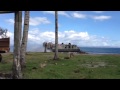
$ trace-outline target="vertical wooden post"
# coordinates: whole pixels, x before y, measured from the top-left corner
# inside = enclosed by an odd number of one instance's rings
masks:
[[[14,50],[13,63],[13,79],[22,79],[22,75],[20,61],[20,51],[21,37],[22,21],[22,11],[16,11],[15,13],[15,17],[14,30]]]
[[[54,60],[57,60],[58,58],[58,11],[55,11],[55,51]]]
[[[0,62],[2,62],[2,56],[0,52]]]

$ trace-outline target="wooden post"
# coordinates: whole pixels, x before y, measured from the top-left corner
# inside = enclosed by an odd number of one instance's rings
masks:
[[[55,51],[54,60],[57,60],[58,58],[58,11],[55,11]]]
[[[16,79],[22,79],[22,75],[20,61],[20,46],[21,42],[20,44],[21,40],[21,36],[22,22],[22,11],[16,11],[15,13],[15,17],[14,30],[14,50],[13,63],[13,77],[11,78]]]
[[[2,60],[2,56],[0,52],[0,63]]]

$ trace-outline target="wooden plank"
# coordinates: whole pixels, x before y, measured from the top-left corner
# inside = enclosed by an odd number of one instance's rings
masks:
[[[0,11],[0,14],[10,13],[14,13],[16,11]]]

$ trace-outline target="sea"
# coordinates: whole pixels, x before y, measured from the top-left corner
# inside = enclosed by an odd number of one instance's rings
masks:
[[[106,47],[79,47],[81,51],[83,51],[89,54],[120,54],[120,48],[116,48]],[[13,52],[13,46],[11,46],[10,49],[11,52]],[[37,49],[33,50],[29,49],[31,50],[28,51],[35,52],[36,50]],[[43,52],[44,50],[41,51],[40,47],[39,50],[38,48],[39,52]]]
[[[88,53],[89,54],[120,54],[120,48],[113,48],[99,47],[80,47],[80,51],[81,50]]]

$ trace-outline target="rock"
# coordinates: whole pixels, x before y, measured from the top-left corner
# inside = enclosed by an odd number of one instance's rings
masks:
[[[10,74],[4,73],[0,73],[0,79],[12,79],[12,74],[8,73]]]
[[[89,54],[83,51],[81,49],[79,53],[82,54]]]

